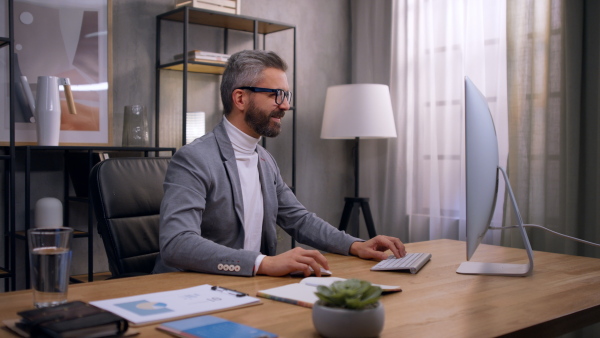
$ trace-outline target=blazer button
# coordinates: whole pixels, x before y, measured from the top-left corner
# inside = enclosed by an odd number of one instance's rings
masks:
[[[217,267],[218,270],[223,270],[224,269],[224,265],[220,263],[219,263]]]
[[[239,272],[241,269],[240,265],[235,265],[234,270],[235,272]]]

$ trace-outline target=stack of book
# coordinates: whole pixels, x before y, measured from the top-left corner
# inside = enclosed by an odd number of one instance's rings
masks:
[[[176,0],[175,9],[184,6],[189,6],[191,7],[205,9],[233,14],[241,14],[241,9],[240,4],[241,0]]]
[[[225,64],[230,56],[231,55],[219,53],[203,51],[199,50],[192,50],[187,53],[187,57],[188,61],[195,62],[203,62],[214,63]],[[181,54],[176,54],[174,57],[175,60],[182,60],[184,56],[182,52]]]
[[[20,335],[34,337],[100,337],[122,335],[128,330],[128,323],[124,318],[81,301],[73,301],[58,306],[22,311],[17,314],[21,316],[21,321],[16,321],[7,326]]]

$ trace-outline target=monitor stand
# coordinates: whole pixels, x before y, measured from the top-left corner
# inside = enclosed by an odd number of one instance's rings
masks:
[[[469,261],[461,263],[456,272],[460,274],[476,274],[487,275],[510,276],[528,276],[532,274],[533,270],[533,252],[526,232],[524,228],[524,224],[521,216],[507,175],[505,171],[502,167],[497,167],[503,175],[506,187],[509,193],[513,208],[518,220],[517,228],[519,229],[527,255],[528,255],[529,262],[524,264],[496,263],[474,262]]]

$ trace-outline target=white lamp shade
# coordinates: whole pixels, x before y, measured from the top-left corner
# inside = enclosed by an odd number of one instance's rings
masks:
[[[388,85],[379,84],[348,84],[329,87],[327,91],[321,134],[322,139],[352,139],[357,137],[364,138],[390,138],[397,137]]]

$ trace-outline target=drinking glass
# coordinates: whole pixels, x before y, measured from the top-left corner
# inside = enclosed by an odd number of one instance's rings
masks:
[[[60,228],[36,228],[28,230],[28,236],[30,267],[34,306],[38,308],[53,306],[67,302],[67,291],[70,272],[71,254],[71,242],[73,235],[73,228],[62,227]]]

